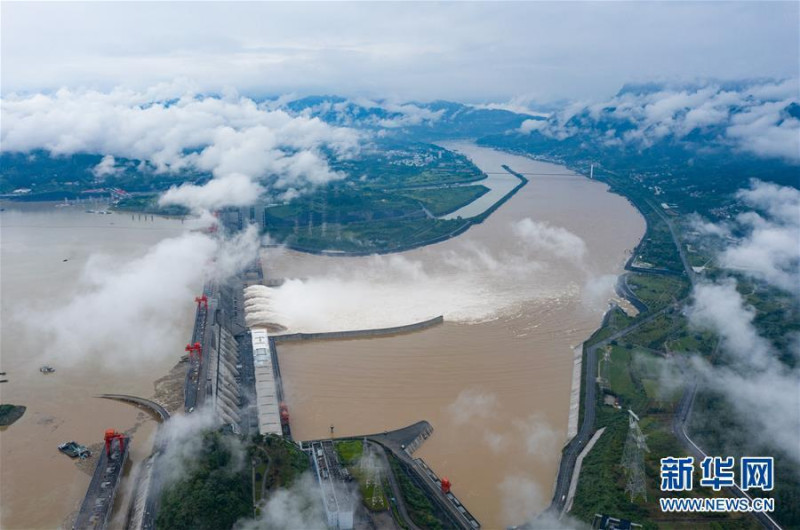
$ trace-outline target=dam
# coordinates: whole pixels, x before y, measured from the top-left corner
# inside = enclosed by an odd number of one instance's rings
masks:
[[[253,329],[251,333],[253,357],[255,370],[255,382],[256,404],[258,412],[258,425],[260,434],[268,434],[283,435],[283,430],[281,424],[281,412],[280,408],[281,398],[278,392],[276,381],[276,371],[274,367],[268,332],[264,329]]]
[[[105,448],[101,453],[85,497],[82,503],[72,530],[101,530],[107,528],[110,520],[114,503],[128,456],[131,438],[117,433],[113,430],[106,431]]]
[[[285,397],[292,410],[292,434],[298,440],[326,438],[332,422],[339,437],[399,428],[425,418],[437,433],[416,452],[434,471],[453,480],[452,491],[487,529],[519,525],[545,508],[552,496],[561,450],[567,438],[575,348],[598,328],[614,292],[614,283],[644,229],[643,219],[625,198],[609,193],[608,188],[559,166],[471,145],[457,147],[487,173],[502,174],[504,164],[530,181],[486,219],[455,239],[386,257],[326,257],[270,248],[262,249],[264,263],[270,263],[267,278],[285,278],[274,294],[278,316],[291,333],[316,333],[387,327],[444,315],[444,322],[416,333],[353,340],[289,341],[278,344]]]

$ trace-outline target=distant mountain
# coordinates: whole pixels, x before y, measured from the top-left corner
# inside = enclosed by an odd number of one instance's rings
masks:
[[[497,144],[527,145],[528,149],[567,152],[574,148],[601,155],[623,154],[683,163],[698,155],[714,155],[734,157],[753,155],[758,158],[780,160],[791,165],[800,165],[800,109],[796,80],[762,82],[746,81],[676,87],[657,84],[627,85],[608,101],[582,106],[568,106],[543,121],[525,120],[518,130],[508,131],[493,140]]]
[[[294,114],[316,117],[333,125],[373,130],[382,130],[384,134],[429,141],[448,138],[475,138],[489,134],[496,134],[519,128],[524,121],[531,119],[542,119],[499,109],[485,109],[448,101],[394,103],[383,100],[377,101],[361,98],[347,99],[336,96],[311,96],[285,103],[284,108]]]

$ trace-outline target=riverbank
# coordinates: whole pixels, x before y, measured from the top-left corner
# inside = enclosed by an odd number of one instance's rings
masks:
[[[332,250],[316,249],[299,245],[290,241],[285,243],[286,247],[294,251],[317,255],[340,257],[353,257],[406,252],[415,249],[443,242],[456,237],[464,233],[473,226],[482,223],[494,212],[509,200],[528,183],[528,179],[522,174],[514,171],[506,165],[502,165],[503,170],[519,179],[519,183],[493,203],[485,210],[475,216],[464,219],[460,217],[453,218],[453,213],[442,216],[439,218],[463,222],[463,224],[452,231],[448,233],[419,241],[392,247],[361,251]],[[467,206],[455,210],[456,213]]]
[[[488,529],[522,523],[549,503],[561,449],[567,438],[575,358],[572,348],[592,335],[602,321],[614,285],[590,298],[586,286],[597,278],[622,274],[628,250],[643,236],[644,222],[622,197],[608,193],[608,187],[555,166],[478,148],[472,154],[483,172],[504,172],[504,164],[528,178],[530,182],[489,216],[460,237],[387,257],[338,257],[302,254],[278,249],[266,249],[267,276],[289,278],[272,295],[277,318],[293,332],[384,327],[444,314],[445,323],[415,334],[351,341],[284,343],[279,352],[284,388],[293,419],[292,432],[299,440],[329,437],[332,423],[338,437],[392,429],[427,418],[436,431],[420,450],[420,456],[453,483],[453,491]],[[586,250],[579,264],[539,245],[542,240],[525,237],[559,233]]]

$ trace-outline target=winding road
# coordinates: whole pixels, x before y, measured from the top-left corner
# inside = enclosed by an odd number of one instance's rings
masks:
[[[671,307],[679,308],[684,301],[681,300],[654,313],[640,321],[617,332],[605,339],[586,348],[584,397],[583,408],[584,416],[578,433],[569,443],[563,451],[552,502],[546,511],[558,517],[563,513],[577,458],[585,445],[594,432],[597,392],[597,350],[615,340],[622,337],[658,316]],[[673,434],[689,454],[693,455],[696,461],[700,461],[708,455],[688,436],[685,427],[691,415],[693,405],[699,383],[693,378],[686,386],[673,418],[672,427]],[[698,276],[690,265],[684,249],[679,240],[673,223],[657,206],[647,201],[666,224],[679,254],[685,273],[693,288],[698,280]],[[762,526],[770,530],[782,530],[781,526],[767,513],[750,512]],[[751,499],[749,495],[738,487],[725,488],[737,497]]]
[[[577,434],[567,445],[563,452],[557,478],[554,496],[548,511],[553,512],[557,515],[561,514],[564,508],[572,476],[578,456],[595,431],[594,425],[596,416],[597,384],[597,351],[605,346],[653,320],[674,306],[668,306],[586,348],[584,393],[583,420]]]

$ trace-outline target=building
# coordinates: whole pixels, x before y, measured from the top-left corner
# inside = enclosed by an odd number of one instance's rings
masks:
[[[592,529],[609,530],[633,530],[643,528],[641,524],[635,523],[628,520],[616,518],[605,514],[595,514],[592,524]]]
[[[350,478],[349,474],[340,464],[332,440],[321,442],[314,442],[311,447],[311,454],[326,513],[328,528],[335,530],[349,530],[354,528],[354,498],[350,495],[348,482]]]
[[[279,435],[283,434],[280,417],[280,405],[275,378],[275,372],[269,347],[269,338],[267,330],[262,328],[252,328],[251,333],[255,378],[256,401],[258,416],[259,433],[264,434],[274,434]]]

